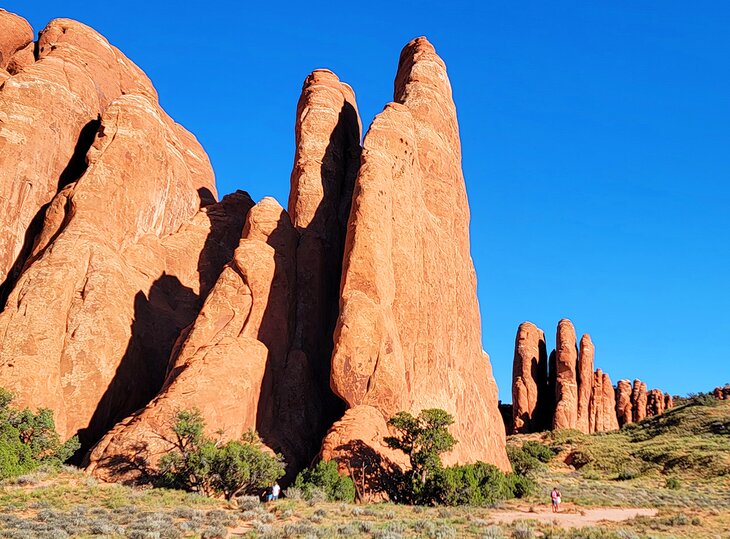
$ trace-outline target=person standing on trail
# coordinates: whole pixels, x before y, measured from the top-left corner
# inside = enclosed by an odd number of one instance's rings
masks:
[[[281,488],[278,483],[279,482],[274,482],[274,483],[271,489],[272,499],[273,500],[278,500]]]
[[[554,487],[551,493],[552,510],[553,514],[559,512],[559,506],[561,502],[561,494],[557,487]]]

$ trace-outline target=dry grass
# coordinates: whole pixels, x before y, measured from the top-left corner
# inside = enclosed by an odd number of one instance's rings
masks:
[[[545,436],[512,437],[510,443],[520,443],[525,439],[539,439],[562,448],[561,453],[536,476],[541,489],[533,499],[508,502],[497,508],[467,507],[416,507],[387,504],[356,505],[283,499],[267,505],[248,497],[234,503],[163,489],[136,489],[118,485],[100,484],[72,467],[59,472],[37,473],[0,485],[0,537],[56,539],[71,537],[108,537],[151,539],[238,537],[342,537],[383,539],[476,537],[490,539],[609,539],[730,538],[730,477],[722,472],[726,457],[730,454],[730,402],[716,406],[683,408],[620,433],[592,436],[566,432]],[[560,487],[568,509],[579,515],[584,508],[600,506],[648,507],[661,509],[658,515],[582,529],[566,529],[528,519],[499,525],[496,513],[507,510],[545,511],[548,492],[555,484]],[[596,461],[577,470],[564,462],[576,451],[585,451]],[[689,461],[688,467],[666,467],[670,459]],[[617,480],[621,469],[639,471],[625,480]],[[705,463],[703,470],[690,456]]]

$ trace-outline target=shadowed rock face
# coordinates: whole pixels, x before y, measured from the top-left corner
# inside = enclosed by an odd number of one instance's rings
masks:
[[[171,446],[160,436],[167,433],[176,410],[198,408],[205,419],[210,432],[221,432],[228,439],[238,438],[246,431],[257,427],[260,413],[265,416],[260,432],[264,438],[270,436],[276,404],[272,381],[275,373],[283,371],[293,330],[292,312],[296,274],[295,261],[297,235],[286,213],[273,199],[266,198],[249,211],[243,235],[231,261],[224,269],[194,323],[183,335],[176,348],[163,389],[145,408],[118,424],[94,449],[90,457],[89,470],[104,479],[141,480]]]
[[[644,419],[646,416],[647,396],[646,385],[637,379],[633,383],[631,399],[632,405],[632,416],[633,422],[638,422]]]
[[[331,387],[349,406],[344,419],[333,426],[323,444],[323,456],[348,461],[354,458],[351,447],[364,445],[382,456],[382,427],[386,419],[401,409],[417,413],[422,409],[437,407],[451,412],[457,421],[452,430],[459,443],[446,462],[482,460],[509,469],[504,446],[504,428],[498,412],[496,387],[487,355],[482,350],[475,275],[469,252],[468,225],[469,221],[455,109],[444,64],[423,37],[410,42],[402,51],[395,83],[394,100],[374,120],[365,138],[360,169],[356,180],[346,240],[339,317],[335,334]]]
[[[512,394],[513,400],[512,433],[524,433],[533,432],[541,427],[541,418],[537,409],[540,398],[540,392],[548,391],[546,385],[547,362],[544,332],[528,321],[519,326],[516,339],[513,367],[513,375]]]

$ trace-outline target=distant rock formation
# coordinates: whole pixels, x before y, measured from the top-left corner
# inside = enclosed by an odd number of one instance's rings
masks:
[[[578,384],[577,429],[583,432],[591,432],[595,430],[590,428],[591,420],[593,416],[590,409],[594,382],[593,377],[595,348],[588,334],[584,334],[580,341],[578,372]]]
[[[578,355],[575,330],[570,320],[564,319],[559,322],[556,337],[556,381],[555,392],[556,405],[552,425],[553,430],[564,429],[574,429],[578,427],[578,379],[577,375]]]
[[[512,392],[512,426],[510,430],[514,433],[526,433],[538,430],[542,427],[538,412],[539,393],[546,390],[546,376],[539,374],[543,371],[547,374],[547,359],[544,333],[533,324],[528,321],[519,326],[516,339],[513,369]]]
[[[623,426],[625,424],[633,422],[632,391],[632,386],[630,380],[619,380],[616,389],[617,416],[619,427]]]
[[[546,361],[544,333],[532,323],[526,322],[518,326],[513,367],[513,402],[511,406],[512,415],[508,417],[504,415],[508,433],[528,433],[548,429],[560,429],[573,428],[585,433],[604,432],[618,429],[625,424],[640,420],[650,415],[658,415],[673,406],[672,397],[656,389],[647,394],[646,385],[637,380],[632,384],[627,380],[620,380],[614,389],[609,376],[600,369],[594,370],[595,348],[588,334],[583,335],[577,349],[575,330],[571,321],[564,319],[559,322],[556,337],[556,348]],[[501,405],[501,410],[507,410],[507,405]]]
[[[646,384],[637,379],[633,381],[632,396],[632,416],[633,422],[638,422],[644,419],[647,414],[647,391]]]
[[[730,400],[730,384],[723,386],[719,386],[714,389],[712,393],[715,398],[719,400]]]

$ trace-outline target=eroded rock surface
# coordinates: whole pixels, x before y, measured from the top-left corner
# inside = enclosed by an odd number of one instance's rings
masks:
[[[350,443],[401,409],[417,413],[422,409],[437,407],[452,412],[457,422],[451,430],[460,443],[445,459],[447,463],[481,460],[509,469],[504,446],[504,428],[497,407],[497,392],[488,357],[482,350],[474,268],[469,255],[469,214],[461,163],[461,154],[456,113],[444,64],[424,37],[410,42],[401,53],[393,100],[374,120],[366,136],[350,214],[345,250],[339,320],[336,328],[331,380],[334,391],[352,408],[369,407],[367,425],[353,418],[346,427],[336,422],[323,444],[323,456],[348,461],[354,459]],[[376,442],[365,441],[369,451],[380,452]]]
[[[526,322],[519,326],[516,338],[514,358],[513,362],[512,403],[512,433],[524,433],[533,432],[541,427],[541,419],[538,408],[540,392],[547,390],[546,384],[547,362],[545,340],[544,333],[532,323]]]
[[[113,101],[123,94],[139,95],[147,99],[152,107],[156,107],[157,97],[151,83],[139,69],[95,31],[80,23],[67,19],[52,20],[41,33],[37,44],[38,60],[33,56],[32,29],[19,17],[2,12],[0,19],[0,48],[4,59],[8,51],[27,42],[26,46],[10,58],[9,77],[0,88],[0,170],[0,238],[0,303],[8,296],[27,261],[35,239],[42,226],[48,206],[56,194],[69,184],[79,179],[86,169],[86,153],[93,141],[100,124],[99,119]]]
[[[578,381],[576,372],[578,356],[575,328],[570,320],[564,319],[559,322],[556,337],[556,407],[553,419],[553,429],[573,429],[577,428],[578,404]]]
[[[85,160],[89,165],[79,179],[65,186],[51,202],[22,272],[0,317],[0,385],[17,393],[19,405],[50,407],[54,411],[58,430],[64,438],[78,433],[85,447],[97,440],[110,426],[150,400],[162,385],[171,348],[180,331],[194,320],[204,296],[230,255],[239,236],[249,197],[236,195],[214,206],[214,178],[206,154],[191,135],[173,121],[146,95],[129,93],[109,103]]]
[[[593,384],[593,377],[595,348],[588,334],[584,334],[580,341],[578,367],[577,371],[578,385],[577,419],[576,428],[584,433],[593,432],[590,428],[590,406]]]
[[[618,424],[621,426],[633,422],[632,400],[632,386],[630,380],[619,380],[617,384],[616,393],[616,409]]]

